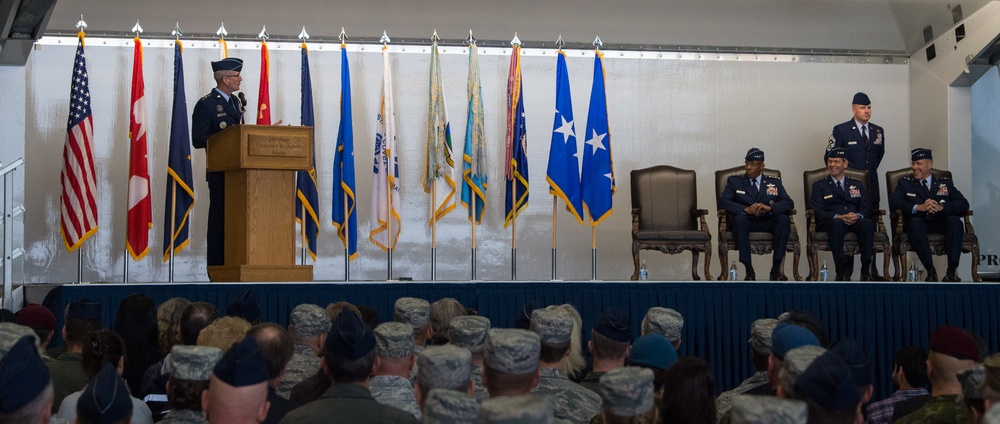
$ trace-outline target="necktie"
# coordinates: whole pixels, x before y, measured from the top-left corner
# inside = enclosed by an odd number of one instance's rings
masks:
[[[867,131],[867,126],[863,126],[861,127],[862,131],[862,140],[866,143],[870,142],[869,141],[869,139]]]
[[[754,177],[754,179],[751,179],[751,191],[752,195],[756,197],[759,191],[757,185],[757,181]]]
[[[837,181],[836,183],[838,190],[842,193],[843,193],[843,189],[842,185],[840,181]]]
[[[925,193],[925,194],[929,196],[930,195],[930,191],[928,182],[925,178],[923,181],[922,179],[922,186]]]

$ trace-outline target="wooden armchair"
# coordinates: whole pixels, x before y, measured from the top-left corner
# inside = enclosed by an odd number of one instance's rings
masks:
[[[726,210],[719,208],[718,212],[719,228],[718,253],[722,269],[718,281],[728,280],[728,251],[737,249],[735,238],[730,226],[732,218]],[[801,246],[794,219],[796,212],[793,208],[788,213],[790,221],[790,233],[786,251],[792,253],[794,257],[793,275],[796,281],[801,281],[802,277],[799,273],[799,265]],[[750,232],[750,239],[751,253],[758,255],[769,254],[774,250],[772,234],[767,232]],[[741,176],[745,174],[745,167],[741,165],[735,167],[716,171],[715,175],[716,191],[716,199],[720,198],[725,188],[729,176]],[[761,172],[768,176],[781,179],[780,171],[766,168]],[[784,269],[784,263],[782,263],[782,276],[785,276]]]
[[[904,229],[904,216],[902,210],[891,210],[890,215],[890,221],[892,237],[892,250],[894,273],[892,279],[896,281],[904,281],[908,267],[906,253],[914,250],[909,242],[907,234]],[[982,278],[978,274],[980,252],[978,240],[971,222],[972,212],[971,208],[964,216],[964,234],[962,240],[962,253],[972,253],[971,273],[974,282],[981,282]],[[899,179],[913,176],[912,169],[908,167],[886,173],[887,192],[890,198],[895,190]],[[946,255],[943,235],[932,233],[928,235],[930,249],[933,255]],[[935,169],[931,169],[931,175],[935,178],[946,178],[951,179],[952,175],[950,171]]]
[[[818,251],[830,251],[828,233],[817,231],[815,212],[812,208],[810,200],[812,187],[815,182],[829,177],[829,170],[825,167],[815,170],[803,172],[804,191],[807,225],[807,244],[806,248],[809,267],[808,281],[817,281],[819,269],[818,262]],[[872,210],[869,217],[877,223],[874,236],[874,253],[883,253],[883,268],[882,275],[888,278],[888,269],[891,255],[891,242],[882,218],[885,214],[885,210]],[[866,193],[871,196],[872,192],[869,188],[870,179],[867,171],[850,168],[845,170],[845,176],[860,180]],[[857,236],[853,233],[846,233],[844,244],[844,250],[846,254],[855,255],[860,253]]]
[[[697,267],[700,252],[705,252],[704,268],[707,280],[712,278],[709,272],[711,252],[711,236],[705,217],[709,211],[697,208],[696,172],[671,166],[660,165],[631,171],[632,227],[632,252],[634,264],[634,272],[630,280],[639,279],[640,250],[658,250],[667,254],[677,254],[687,250],[692,252],[692,280],[700,280]]]

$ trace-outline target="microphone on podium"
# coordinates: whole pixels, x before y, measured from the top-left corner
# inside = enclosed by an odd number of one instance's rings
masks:
[[[241,124],[245,123],[245,113],[247,102],[247,101],[243,92],[239,92],[238,95],[239,100],[241,108],[240,109],[240,116]]]

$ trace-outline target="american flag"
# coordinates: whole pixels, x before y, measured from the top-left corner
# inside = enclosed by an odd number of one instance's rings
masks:
[[[61,175],[62,192],[61,197],[61,229],[68,252],[73,252],[81,246],[83,242],[97,231],[96,176],[93,157],[93,131],[91,101],[83,42],[83,36],[81,32],[75,58],[71,84],[71,96],[67,129],[68,133],[63,155],[64,160]]]

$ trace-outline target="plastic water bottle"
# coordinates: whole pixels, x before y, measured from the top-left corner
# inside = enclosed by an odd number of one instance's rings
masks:
[[[648,272],[645,260],[644,259],[641,263],[639,271],[639,280],[642,281],[646,281],[648,277]]]
[[[731,281],[736,281],[738,276],[738,270],[735,261],[733,261],[729,269],[729,273],[728,280]]]
[[[912,262],[907,275],[907,281],[910,282],[915,282],[917,277],[917,273],[916,262]]]
[[[819,274],[819,281],[823,281],[824,282],[829,281],[829,271],[826,260],[824,261],[820,269]]]

